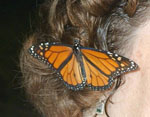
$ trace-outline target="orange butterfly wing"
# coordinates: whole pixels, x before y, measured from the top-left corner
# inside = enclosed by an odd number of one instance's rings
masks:
[[[85,85],[85,79],[84,79],[82,74],[80,65],[78,61],[77,60],[77,59],[73,53],[71,58],[60,71],[61,74],[64,81],[65,81],[66,85],[69,89],[75,90],[79,90],[83,89],[83,88]]]
[[[95,49],[83,48],[81,48],[81,51],[83,55],[83,62],[85,70],[87,82],[87,85],[91,88],[95,90],[104,90],[109,89],[112,85],[115,77],[116,77],[126,72],[133,70],[135,70],[137,67],[136,63],[126,58],[121,56],[114,53],[112,53],[105,51],[99,51]]]
[[[70,89],[75,90],[79,90],[83,88],[84,85],[85,87],[85,80],[82,75],[81,70],[80,64],[77,61],[77,59],[73,53],[72,47],[67,45],[57,44],[42,43],[38,46],[32,46],[29,50],[30,54],[46,63],[51,67],[52,66],[57,72],[60,78],[64,81],[66,86]]]
[[[59,68],[63,63],[73,52],[71,47],[61,45],[53,44],[45,43],[41,43],[41,44],[37,46],[33,46],[29,49],[29,53],[36,58],[43,61],[45,63],[49,64],[49,65],[54,67],[55,69],[59,69]]]

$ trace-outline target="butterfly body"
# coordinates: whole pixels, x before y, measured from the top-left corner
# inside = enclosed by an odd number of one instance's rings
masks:
[[[81,46],[79,42],[75,42],[73,46],[71,45],[55,43],[50,43],[46,42],[48,43],[42,43],[39,45],[33,46],[29,49],[29,53],[36,58],[37,58],[55,69],[60,78],[69,89],[76,90],[82,90],[86,85],[92,89],[95,90],[105,90],[110,88],[114,82],[115,78],[120,75],[124,73],[128,72],[137,68],[137,64],[134,62],[124,57],[117,54],[106,51],[98,50],[93,48],[89,48]]]

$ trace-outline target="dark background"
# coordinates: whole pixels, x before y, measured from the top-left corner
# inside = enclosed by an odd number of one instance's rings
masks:
[[[39,6],[45,0],[0,0],[0,117],[39,117],[39,115],[27,99],[24,93],[23,89],[20,85],[21,81],[21,75],[19,67],[19,55],[22,44],[25,39],[26,36],[34,30],[34,25],[38,14],[38,10]]]

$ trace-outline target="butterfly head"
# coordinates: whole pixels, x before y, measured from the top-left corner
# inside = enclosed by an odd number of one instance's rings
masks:
[[[74,39],[73,45],[73,49],[76,55],[78,54],[80,50],[80,45],[81,47],[80,42],[80,40],[78,39]]]
[[[76,39],[78,38],[74,39],[73,43],[74,45],[74,47],[79,47],[80,45],[80,39]]]

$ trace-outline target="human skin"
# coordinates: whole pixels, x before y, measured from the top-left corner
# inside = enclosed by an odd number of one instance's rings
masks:
[[[146,12],[141,13],[140,18],[139,16],[139,20],[135,20],[141,24],[132,28],[131,31],[130,35],[127,35],[124,40],[128,39],[128,43],[123,43],[122,48],[120,48],[125,57],[126,57],[134,61],[138,64],[139,68],[137,70],[129,72],[130,73],[125,74],[122,76],[125,81],[125,83],[119,87],[112,97],[111,100],[114,104],[110,103],[107,105],[107,111],[109,116],[112,117],[150,117],[150,8],[148,8]],[[97,117],[108,117],[105,114],[96,116]],[[93,115],[92,112],[87,114],[89,115]]]
[[[149,21],[147,17],[147,20],[141,24],[141,25],[136,28],[135,29],[129,37],[132,37],[129,45],[126,46],[132,45],[132,48],[128,47],[126,50],[126,56],[137,63],[139,66],[139,67],[135,72],[131,72],[125,75],[124,76],[125,82],[115,93],[112,98],[113,104],[108,104],[108,112],[110,116],[111,117],[150,117],[150,71],[150,19],[149,17]],[[150,17],[150,13],[144,16]]]

